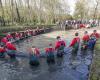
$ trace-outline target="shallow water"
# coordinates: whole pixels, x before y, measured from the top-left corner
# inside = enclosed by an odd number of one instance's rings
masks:
[[[56,57],[56,63],[54,64],[49,65],[46,63],[46,59],[45,58],[41,58],[40,61],[40,66],[38,67],[32,67],[28,64],[29,62],[29,61],[28,57],[17,57],[17,59],[15,60],[11,60],[7,61],[3,60],[0,60],[0,80],[87,80],[89,71],[88,69],[88,65],[90,65],[90,64],[86,62],[91,61],[91,57],[90,55],[92,54],[88,54],[83,60],[80,55],[78,55],[76,60],[74,61],[73,65],[70,65],[70,55],[71,55],[68,48],[67,50],[66,48],[66,55],[63,56],[65,57],[58,59]],[[24,54],[28,55],[28,48],[34,45],[35,46],[36,46],[41,49],[42,53],[44,52],[43,49],[48,46],[49,43],[53,43],[54,46],[55,38],[51,38],[41,35],[40,36],[32,37],[28,39],[21,41],[17,43],[16,44],[17,47],[19,52],[23,52]]]

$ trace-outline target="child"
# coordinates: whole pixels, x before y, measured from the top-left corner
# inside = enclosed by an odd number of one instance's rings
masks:
[[[47,63],[54,63],[55,62],[54,55],[54,47],[53,49],[52,44],[49,44],[49,47],[45,49],[45,52],[47,56]]]
[[[15,39],[18,40],[20,39],[20,37],[19,33],[16,32],[15,35]]]
[[[16,49],[15,45],[10,42],[7,42],[6,45],[7,53],[10,57],[11,58],[15,58],[17,56],[15,54],[17,49]]]
[[[8,41],[7,37],[5,37],[1,39],[1,45],[3,45],[4,46]]]
[[[33,66],[38,66],[40,64],[38,58],[40,54],[40,53],[39,49],[34,46],[32,46],[32,48],[30,50],[30,59],[29,64]]]
[[[0,46],[0,58],[4,58],[5,57],[5,53],[7,51],[3,48],[5,47]]]
[[[69,48],[70,47],[74,48],[72,50],[72,58],[74,59],[77,55],[79,47],[80,42],[80,38],[78,37],[79,33],[75,33],[75,37],[70,44]]]
[[[12,35],[9,33],[8,32],[7,36],[6,36],[9,41],[12,41],[13,39]]]
[[[93,36],[95,37],[91,36],[89,41],[88,42],[88,49],[93,50],[94,50],[95,44],[96,44],[96,40],[95,36]]]
[[[100,34],[96,31],[98,30],[94,30],[92,34],[89,36],[92,37],[93,36],[94,37],[98,40],[100,38]]]
[[[64,49],[66,45],[64,41],[62,40],[61,40],[60,36],[57,36],[57,40],[55,46],[55,50],[57,50],[57,57],[63,57],[64,51]]]
[[[87,45],[90,38],[90,35],[89,37],[87,30],[86,32],[85,30],[84,35],[82,39],[82,50],[86,50],[87,49]]]
[[[3,58],[8,59],[10,57],[6,54],[6,50],[5,47],[4,47],[0,45],[0,58]]]

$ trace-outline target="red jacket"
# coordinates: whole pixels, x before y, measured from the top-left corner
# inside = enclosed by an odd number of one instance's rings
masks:
[[[0,47],[0,53],[4,53],[6,50],[4,48]]]
[[[80,24],[80,28],[85,28],[85,25],[84,24]]]
[[[93,33],[89,36],[95,36],[97,39],[100,38],[100,34],[98,33]]]
[[[90,38],[89,35],[84,35],[82,39],[84,41],[89,41]]]
[[[11,34],[7,34],[6,38],[7,37],[9,39],[13,38]]]
[[[1,42],[6,43],[8,42],[8,39],[5,37],[1,39]]]
[[[36,55],[40,55],[40,52],[38,48],[33,49],[35,50],[36,54]]]
[[[77,37],[73,39],[70,45],[70,47],[72,47],[78,42],[80,42],[80,38],[78,37]]]
[[[54,48],[46,48],[45,51],[46,53],[53,52],[54,52]]]
[[[21,37],[20,36],[19,33],[16,33],[15,36],[17,38]]]
[[[7,42],[6,45],[7,49],[12,50],[16,50],[15,44],[14,46],[11,42]]]
[[[65,47],[67,45],[65,43],[62,39],[61,41],[57,41],[55,45],[55,49],[58,49],[61,45],[62,43]]]

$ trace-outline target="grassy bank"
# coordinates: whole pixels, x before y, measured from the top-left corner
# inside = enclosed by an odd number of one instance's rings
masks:
[[[93,61],[91,69],[90,78],[89,80],[100,80],[100,40],[99,40],[96,45],[95,55]]]

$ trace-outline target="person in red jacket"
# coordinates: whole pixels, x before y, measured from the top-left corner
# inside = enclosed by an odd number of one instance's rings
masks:
[[[39,58],[40,53],[39,49],[34,46],[33,45],[31,49],[30,47],[29,54],[30,52],[30,57],[29,64],[32,66],[38,66],[40,64],[39,61],[38,56]]]
[[[75,33],[75,38],[73,38],[73,40],[71,42],[69,47],[72,47],[72,59],[74,60],[77,55],[79,47],[80,41],[80,39],[78,35],[79,35],[79,33]]]
[[[16,57],[15,54],[17,49],[16,49],[15,45],[10,42],[7,42],[6,45],[7,53],[10,57],[11,58],[15,58]]]
[[[5,37],[1,39],[1,44],[4,45],[8,42],[8,41],[7,37]]]
[[[80,28],[85,28],[85,25],[84,24],[80,24]]]
[[[9,41],[12,41],[13,38],[11,34],[9,33],[8,32],[7,36],[6,36]]]
[[[20,39],[20,35],[17,31],[15,34],[15,39],[18,40]]]
[[[59,36],[57,36],[57,40],[55,45],[55,49],[57,52],[57,57],[62,57],[64,53],[64,49],[66,45],[64,41],[60,39],[62,38]]]
[[[89,40],[90,40],[90,37],[87,31],[86,32],[85,30],[84,35],[82,39],[82,49],[85,50],[87,49],[87,45]]]
[[[55,61],[54,55],[54,51],[55,51],[52,45],[53,44],[49,44],[49,47],[45,49],[45,52],[47,56],[47,63],[54,63]]]
[[[98,30],[94,30],[92,34],[89,36],[93,37],[92,36],[96,38],[98,40],[100,38],[100,34],[96,31]]]
[[[5,53],[7,51],[3,48],[5,47],[0,46],[0,58],[4,58],[5,57]]]

